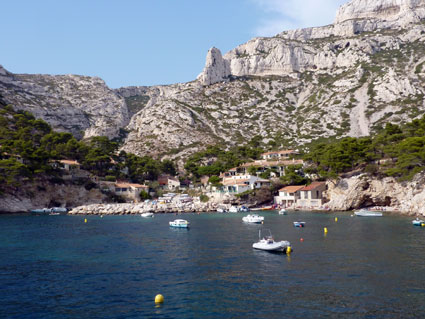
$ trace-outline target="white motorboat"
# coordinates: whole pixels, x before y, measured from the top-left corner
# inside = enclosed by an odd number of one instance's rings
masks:
[[[170,221],[169,223],[170,227],[181,228],[188,228],[190,223],[186,220],[181,219],[177,219],[173,221]]]
[[[243,217],[242,220],[243,222],[250,223],[262,223],[264,221],[264,217],[256,214],[250,214],[248,215]]]
[[[150,212],[145,212],[141,214],[141,217],[150,218],[150,217],[154,217],[154,213]]]
[[[240,211],[238,207],[236,206],[231,206],[229,209],[229,213],[238,213]]]
[[[221,208],[217,208],[217,212],[220,213],[226,213],[227,211],[225,209]]]
[[[283,208],[279,210],[279,215],[287,215],[287,213],[286,209]]]
[[[421,220],[418,218],[416,218],[416,219],[412,221],[412,224],[415,226],[420,226],[424,227],[425,225],[425,221]]]
[[[280,241],[276,242],[271,234],[270,230],[267,230],[268,235],[262,237],[261,234],[261,230],[259,230],[259,241],[253,244],[252,247],[256,249],[274,252],[286,252],[287,248],[291,246],[289,241]]]
[[[359,217],[382,217],[382,212],[378,212],[372,211],[365,209],[360,209],[362,210],[355,211],[354,214]]]

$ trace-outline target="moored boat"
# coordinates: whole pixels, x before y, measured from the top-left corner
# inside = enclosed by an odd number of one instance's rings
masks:
[[[150,218],[150,217],[154,217],[154,213],[150,212],[143,212],[145,213],[141,213],[141,217]]]
[[[293,221],[294,227],[301,227],[299,228],[305,227],[305,224],[307,223],[299,221],[295,221],[294,223]]]
[[[382,212],[371,211],[366,209],[360,209],[362,210],[355,211],[354,214],[359,217],[382,217]]]
[[[416,218],[416,219],[412,221],[412,224],[415,226],[420,226],[425,227],[425,221],[421,220],[418,218]]]
[[[262,223],[264,221],[264,217],[256,214],[250,214],[248,215],[243,217],[242,220],[243,222],[250,223]]]
[[[169,223],[170,227],[181,228],[188,228],[190,223],[186,220],[181,219],[177,219],[173,221],[170,221]]]
[[[67,211],[67,209],[63,207],[51,207],[53,208],[49,208],[35,209],[30,211],[31,213],[36,214],[42,214],[57,215],[61,213],[66,213]]]
[[[286,209],[283,208],[279,210],[279,215],[287,215],[287,213]]]
[[[270,230],[267,230],[268,234],[269,235],[263,236],[261,236],[261,230],[259,230],[259,241],[255,243],[251,246],[255,249],[273,252],[286,252],[289,247],[290,249],[290,242],[288,241],[280,241],[276,242],[271,234]]]
[[[36,214],[47,214],[51,212],[51,209],[49,208],[43,208],[41,209],[37,209],[31,210],[31,213]]]
[[[229,213],[238,213],[240,211],[238,207],[236,206],[231,206],[229,209]]]

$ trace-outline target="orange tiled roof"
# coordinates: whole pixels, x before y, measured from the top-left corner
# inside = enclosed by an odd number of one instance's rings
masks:
[[[294,193],[300,190],[306,186],[304,185],[300,185],[302,186],[288,186],[281,189],[278,191],[283,192],[290,193]]]
[[[324,182],[314,182],[309,185],[301,189],[303,191],[311,191],[321,186],[326,185],[326,183]]]
[[[77,162],[79,161],[71,160],[60,160],[59,162],[63,164],[74,165],[81,165]]]

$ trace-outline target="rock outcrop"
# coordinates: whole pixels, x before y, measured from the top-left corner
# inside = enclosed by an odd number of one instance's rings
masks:
[[[6,212],[11,213],[28,212],[31,210],[40,208],[57,206],[68,207],[74,207],[79,205],[103,202],[107,201],[107,197],[97,189],[86,190],[82,185],[57,184],[45,183],[26,184],[25,187],[21,187],[13,192],[6,192],[0,196],[0,213]]]
[[[198,76],[198,80],[204,85],[208,85],[222,81],[228,78],[230,74],[230,70],[228,61],[224,60],[220,50],[214,47],[208,51],[206,60],[206,64],[204,69],[202,73]]]
[[[381,179],[376,178],[372,178],[366,175],[361,175],[349,178],[328,182],[327,198],[331,200],[325,204],[332,210],[350,210],[364,207],[377,206],[386,207],[407,215],[420,215],[425,216],[425,191],[423,187],[425,183],[425,176],[419,173],[412,182],[406,183],[398,183],[395,179],[390,177]]]
[[[362,56],[347,56],[345,51],[340,57],[334,50],[332,45],[317,46],[312,43],[305,43],[306,41],[334,37],[340,38],[345,37],[351,37],[364,32],[373,32],[378,30],[406,28],[415,23],[420,23],[425,17],[425,0],[353,0],[339,8],[334,24],[328,26],[287,31],[270,38],[257,38],[237,47],[224,55],[224,60],[217,53],[217,49],[213,48],[213,54],[209,51],[207,57],[207,65],[202,73],[197,77],[203,85],[207,85],[223,81],[223,71],[226,70],[226,78],[230,75],[236,76],[257,75],[263,76],[268,75],[290,75],[295,72],[303,72],[307,70],[316,70],[347,66],[352,66],[360,61],[364,60]],[[363,39],[358,39],[362,41],[350,41],[348,45],[364,46],[364,53],[372,54],[380,50],[372,43],[363,43]],[[226,64],[230,66],[230,70],[225,69]],[[218,56],[215,64],[214,55]]]
[[[378,28],[380,23],[384,26],[392,25],[393,26],[405,26],[411,23],[417,23],[425,17],[425,0],[354,0],[341,6],[337,13],[335,24],[342,23],[349,20],[355,20],[364,19],[376,21]],[[394,22],[394,24],[388,24]]]

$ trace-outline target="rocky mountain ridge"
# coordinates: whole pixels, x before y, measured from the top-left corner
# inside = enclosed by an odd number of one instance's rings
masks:
[[[0,93],[6,102],[11,104],[20,109],[29,111],[38,118],[42,118],[59,131],[68,131],[81,138],[102,135],[113,137],[118,136],[121,128],[125,127],[128,123],[129,119],[127,107],[124,98],[109,89],[103,80],[97,77],[71,75],[14,74],[7,71],[0,65]]]
[[[164,86],[142,87],[130,87],[110,90],[101,79],[79,76],[17,75],[0,68],[0,93],[8,103],[30,111],[57,127],[87,137],[95,135],[121,136],[124,150],[141,155],[147,154],[180,160],[210,144],[219,143],[226,145],[242,144],[256,135],[262,136],[263,142],[275,147],[300,146],[320,137],[341,136],[363,136],[371,134],[387,122],[401,123],[423,115],[425,108],[425,56],[425,0],[352,0],[338,10],[334,25],[282,32],[274,37],[253,39],[222,55],[219,49],[213,47],[208,53],[204,70],[195,81]]]

